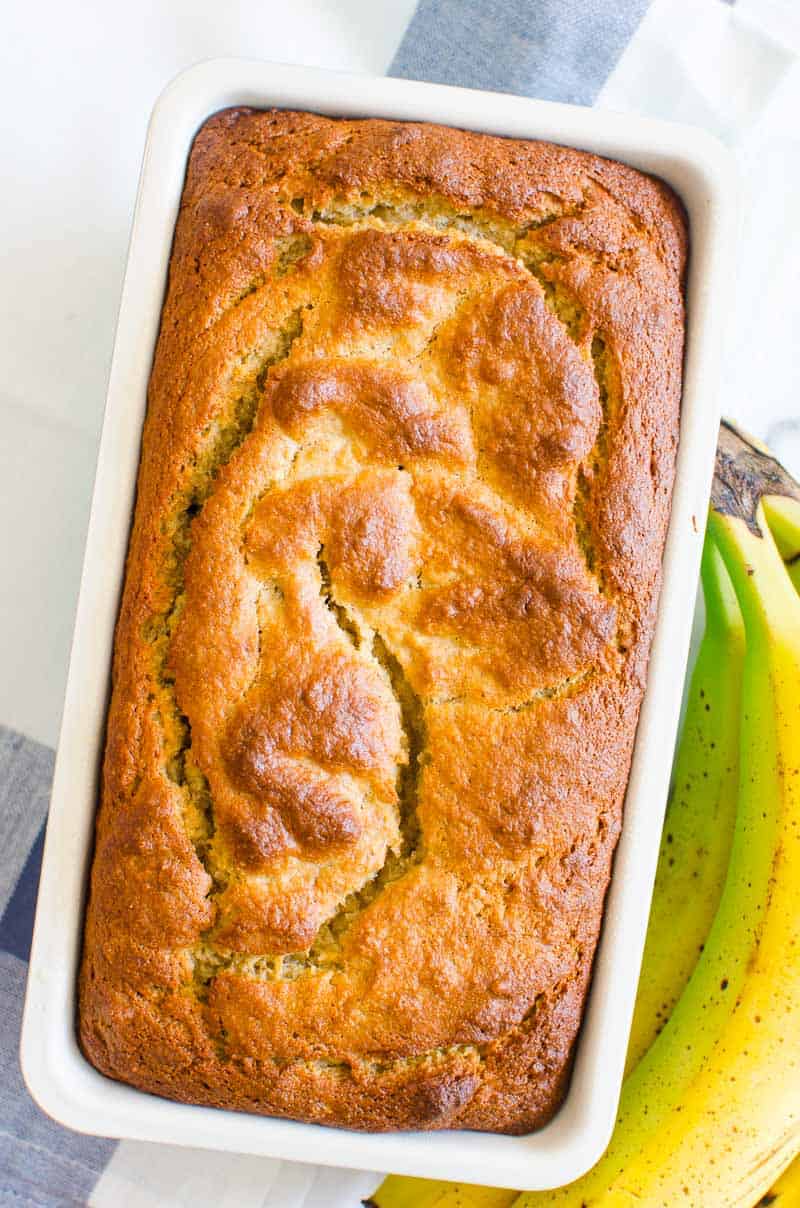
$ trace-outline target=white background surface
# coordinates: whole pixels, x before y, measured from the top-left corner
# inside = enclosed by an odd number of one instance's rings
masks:
[[[238,55],[384,74],[415,6],[415,0],[154,0],[11,0],[1,6],[0,76],[3,161],[0,192],[0,690],[0,722],[54,746],[57,735],[109,361],[146,126],[153,103],[165,84],[186,65],[218,55]]]
[[[0,58],[3,163],[0,215],[0,722],[53,745],[56,739],[109,358],[139,164],[149,108],[161,88],[178,70],[202,58],[231,53],[377,73],[385,72],[413,9],[415,0],[141,0],[136,5],[112,0],[17,0],[4,6]],[[741,165],[746,203],[727,359],[724,409],[772,445],[800,475],[800,342],[797,335],[800,250],[800,31],[794,0],[742,0],[733,7],[716,0],[656,0],[601,96],[600,104],[703,124],[734,146]],[[232,1158],[123,1143],[94,1193],[92,1203],[120,1207],[156,1204],[352,1206],[376,1182],[372,1176],[337,1174],[265,1160]]]

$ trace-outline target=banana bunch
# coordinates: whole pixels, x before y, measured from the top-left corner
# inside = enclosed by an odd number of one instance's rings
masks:
[[[706,625],[691,683],[664,834],[617,1125],[606,1155],[581,1180],[553,1192],[521,1193],[389,1176],[373,1196],[375,1208],[537,1208],[611,1208],[635,1204],[641,1208],[754,1208],[757,1204],[800,1207],[800,1145],[800,558],[800,488],[766,450],[727,424],[722,425],[702,569]]]

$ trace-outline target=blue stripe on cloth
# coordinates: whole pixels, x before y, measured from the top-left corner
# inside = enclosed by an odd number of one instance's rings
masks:
[[[40,825],[49,796],[54,758],[50,750],[18,734],[0,727],[0,771],[3,780],[0,801],[7,826],[0,857],[6,907],[0,919],[0,1208],[59,1208],[63,1205],[84,1205],[116,1147],[116,1142],[74,1133],[50,1120],[33,1102],[24,1085],[19,1064],[19,1037],[24,990],[43,846],[44,827]]]
[[[52,750],[0,724],[0,915],[4,911],[47,814],[54,766],[54,756]]]
[[[34,915],[40,874],[45,830],[44,825],[36,838],[0,922],[0,949],[12,954],[24,962],[28,961],[30,954]]]
[[[649,0],[519,0],[421,0],[389,69],[389,75],[532,96],[542,99],[592,104],[649,7]]]
[[[6,953],[0,953],[0,1205],[16,1208],[60,1208],[67,1205],[84,1205],[116,1147],[116,1141],[85,1136],[69,1131],[50,1120],[32,1101],[23,1083],[18,1060],[19,1035],[26,969],[24,962]]]

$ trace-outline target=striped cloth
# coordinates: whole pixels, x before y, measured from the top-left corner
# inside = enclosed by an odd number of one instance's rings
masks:
[[[596,102],[700,122],[751,153],[753,132],[796,68],[798,40],[777,0],[664,0],[502,0],[419,0],[396,47],[388,74],[588,104]],[[377,1174],[326,1170],[315,1166],[79,1136],[55,1125],[31,1101],[21,1080],[17,1052],[20,1018],[53,759],[52,750],[0,726],[0,1205],[98,1205],[110,1208],[169,1208],[173,1205],[290,1208],[352,1208],[377,1184]],[[793,461],[800,456],[798,424],[783,420],[769,436]],[[241,45],[221,47],[228,53],[270,55],[270,45],[255,46],[247,39],[247,0],[239,0]],[[370,0],[328,1],[331,20],[340,6],[350,22]],[[217,49],[187,36],[187,62]],[[193,19],[200,25],[205,4],[196,4]]]

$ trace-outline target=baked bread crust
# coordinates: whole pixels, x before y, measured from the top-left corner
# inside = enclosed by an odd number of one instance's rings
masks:
[[[666,186],[624,166],[579,151],[425,125],[237,109],[216,114],[198,132],[188,166],[150,387],[134,520],[116,639],[105,761],[81,973],[79,1027],[83,1052],[101,1072],[167,1098],[370,1130],[456,1127],[524,1133],[548,1121],[565,1092],[609,880],[653,629],[678,430],[683,332],[684,212]]]

